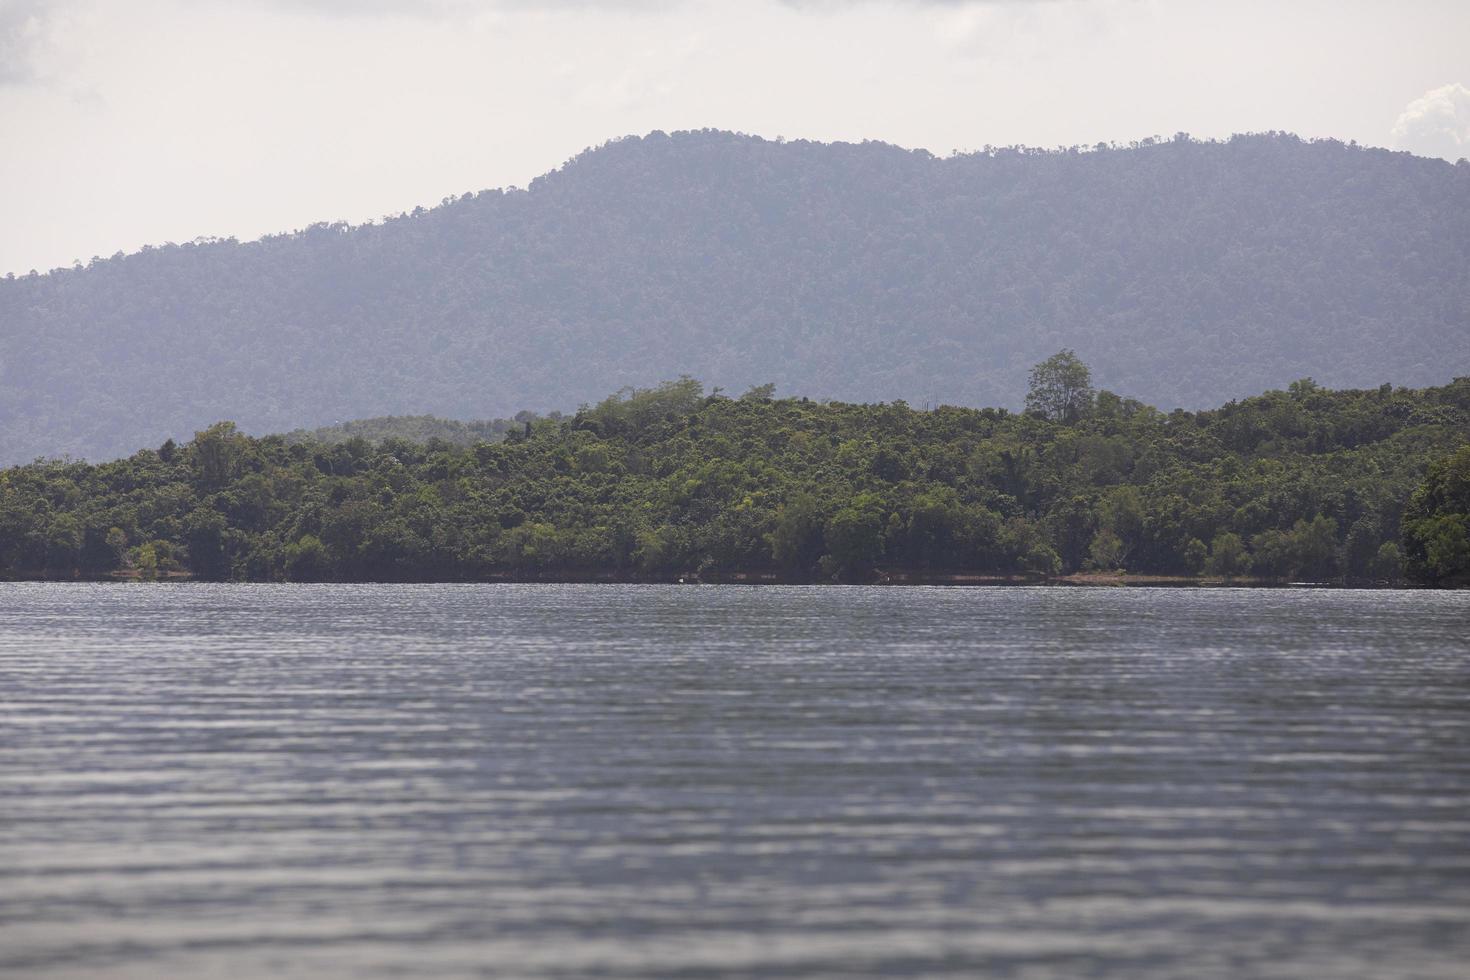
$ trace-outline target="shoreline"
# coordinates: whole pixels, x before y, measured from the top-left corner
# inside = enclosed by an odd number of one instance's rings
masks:
[[[1389,590],[1434,588],[1405,582],[1295,582],[1250,576],[1232,578],[1116,572],[1078,572],[1059,576],[897,570],[878,570],[867,580],[840,581],[817,579],[775,571],[743,571],[705,574],[653,575],[613,571],[595,572],[565,572],[536,574],[500,573],[477,578],[398,578],[308,581],[249,579],[206,580],[184,571],[163,572],[149,578],[134,570],[122,570],[102,575],[51,575],[40,573],[0,576],[0,582],[115,583],[196,583],[301,585],[320,584],[420,584],[453,585],[492,584],[728,585],[869,586],[893,587],[916,586],[970,587],[1147,588],[1223,588]]]

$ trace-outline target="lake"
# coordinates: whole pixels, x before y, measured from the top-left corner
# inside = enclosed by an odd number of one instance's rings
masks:
[[[0,974],[30,977],[1129,977],[1465,978],[1470,960],[1470,593],[1329,590],[584,586],[313,586],[0,584]]]

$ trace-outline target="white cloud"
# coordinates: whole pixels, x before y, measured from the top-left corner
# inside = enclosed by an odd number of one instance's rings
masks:
[[[0,0],[0,84],[11,84],[30,81],[36,77],[38,56],[45,42],[50,4],[42,0]]]
[[[70,98],[79,104],[95,103],[98,95],[86,86],[79,86],[74,79],[89,52],[86,44],[79,41],[94,20],[98,4],[97,0],[0,0],[0,90],[25,88],[48,89]]]
[[[938,153],[995,145],[1089,144],[1186,130],[1204,137],[1271,128],[1378,144],[1409,94],[1463,74],[1470,5],[1463,0],[1400,0],[1415,15],[1386,18],[1371,0],[945,0],[0,0],[0,91],[0,273],[70,264],[72,259],[202,235],[250,237],[322,220],[365,220],[476,188],[525,184],[586,146],[626,134],[712,127],[823,140],[881,139]]]
[[[1431,90],[1408,104],[1398,118],[1391,133],[1394,146],[1423,156],[1440,157],[1451,161],[1470,156],[1470,90],[1461,84],[1455,83]]]
[[[511,8],[568,8],[589,11],[600,9],[638,9],[653,10],[666,9],[687,4],[693,0],[256,0],[292,10],[304,10],[352,15],[402,14],[409,15],[458,15],[486,7]],[[812,8],[841,9],[887,2],[910,6],[941,6],[958,7],[980,5],[1020,3],[1050,3],[1058,0],[781,0],[785,5],[796,8]]]
[[[487,11],[528,10],[568,10],[572,11],[621,10],[658,11],[678,6],[687,0],[253,0],[258,4],[277,8],[286,12],[319,14],[332,16],[365,17],[389,16],[440,19],[468,19]]]

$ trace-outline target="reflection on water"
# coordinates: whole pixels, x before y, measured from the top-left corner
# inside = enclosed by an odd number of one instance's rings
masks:
[[[571,586],[366,587],[7,584],[0,595],[0,974],[45,977],[804,976],[1465,977],[1470,955],[1470,595],[1402,592]]]

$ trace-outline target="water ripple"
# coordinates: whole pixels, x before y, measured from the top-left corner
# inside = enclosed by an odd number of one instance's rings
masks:
[[[0,609],[0,973],[37,977],[431,977],[1000,976],[1464,978],[1470,935],[1470,595],[1422,592],[514,586],[417,587],[1,584]]]

